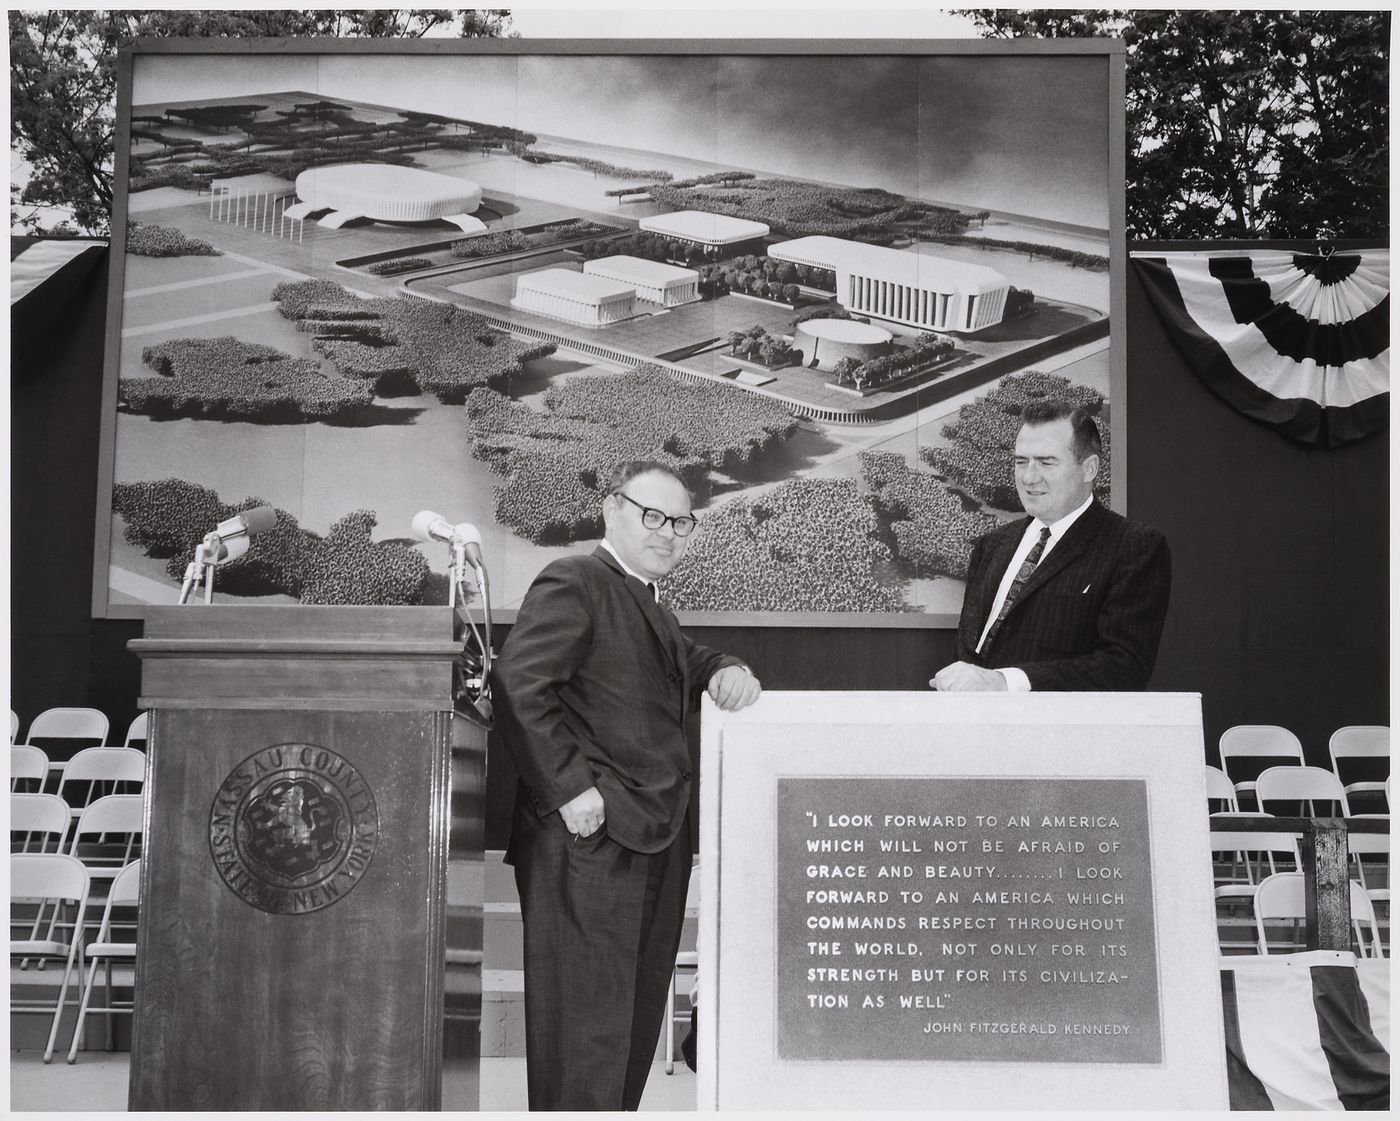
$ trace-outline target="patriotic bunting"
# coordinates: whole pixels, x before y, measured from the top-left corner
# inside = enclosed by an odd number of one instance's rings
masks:
[[[1231,1110],[1384,1110],[1389,1108],[1389,960],[1359,959],[1349,952],[1314,951],[1282,955],[1222,957],[1220,963]]]
[[[1244,414],[1272,426],[1293,439],[1322,448],[1337,446],[1387,428],[1389,403],[1389,250],[1308,254],[1264,250],[1245,253],[1133,253],[1133,259],[1151,297],[1188,364],[1212,390]]]

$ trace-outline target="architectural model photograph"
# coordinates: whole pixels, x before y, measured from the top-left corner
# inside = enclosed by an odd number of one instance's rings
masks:
[[[1110,502],[1110,61],[1096,53],[742,54],[137,55],[126,127],[122,274],[108,557],[95,594],[117,616],[176,599],[196,524],[266,506],[276,523],[219,573],[220,592],[241,602],[388,605],[444,601],[443,559],[408,532],[414,512],[425,507],[469,518],[500,565],[495,605],[510,613],[548,560],[596,547],[608,467],[619,459],[660,456],[688,482],[701,528],[662,594],[678,611],[900,623],[957,616],[972,542],[1021,510],[1009,472],[1017,416],[1026,401],[1065,394],[1094,414],[1106,444],[1098,497]]]

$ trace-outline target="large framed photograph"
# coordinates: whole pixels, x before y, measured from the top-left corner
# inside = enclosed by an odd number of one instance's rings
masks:
[[[94,614],[138,618],[147,605],[176,602],[188,561],[208,531],[249,508],[271,507],[246,554],[218,567],[217,597],[248,603],[385,604],[447,602],[448,548],[413,536],[414,514],[428,509],[479,529],[496,607],[507,619],[548,560],[597,546],[608,468],[619,459],[663,458],[690,482],[701,527],[661,594],[688,623],[950,627],[956,621],[971,542],[1018,511],[1010,454],[1021,406],[1035,396],[1068,395],[1095,412],[1109,450],[1099,497],[1123,509],[1123,46],[1116,41],[159,41],[143,42],[123,56]]]

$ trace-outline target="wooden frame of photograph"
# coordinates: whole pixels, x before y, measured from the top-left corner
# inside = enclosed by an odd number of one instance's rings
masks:
[[[255,505],[275,508],[276,526],[218,574],[218,597],[253,603],[446,602],[446,546],[412,539],[414,510],[471,518],[482,536],[497,618],[509,622],[531,578],[552,557],[593,548],[609,463],[658,453],[691,482],[702,529],[661,592],[685,623],[702,625],[954,627],[962,597],[960,572],[975,536],[1017,513],[1008,452],[1020,400],[1063,390],[1097,411],[1111,453],[1099,497],[1126,510],[1124,158],[1124,48],[1120,40],[142,40],[121,54],[93,603],[95,617],[140,618],[148,604],[174,602],[193,549],[214,526]]]

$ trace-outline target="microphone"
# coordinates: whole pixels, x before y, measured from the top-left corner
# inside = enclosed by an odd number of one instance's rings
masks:
[[[482,550],[481,551],[482,540],[479,530],[471,522],[461,522],[452,527],[456,544],[461,544],[468,561],[476,568],[481,569],[483,565]]]
[[[422,510],[413,518],[412,527],[416,536],[425,541],[439,541],[463,549],[468,560],[477,568],[482,565],[481,535],[473,523],[465,522],[452,525],[441,515],[429,510]]]
[[[273,528],[276,522],[276,512],[272,507],[263,506],[240,512],[221,522],[205,537],[204,542],[208,552],[208,563],[217,564],[236,559],[247,552],[250,538]]]
[[[457,544],[455,527],[439,514],[429,510],[422,510],[412,519],[412,528],[415,535],[424,541],[436,540],[449,544]]]

